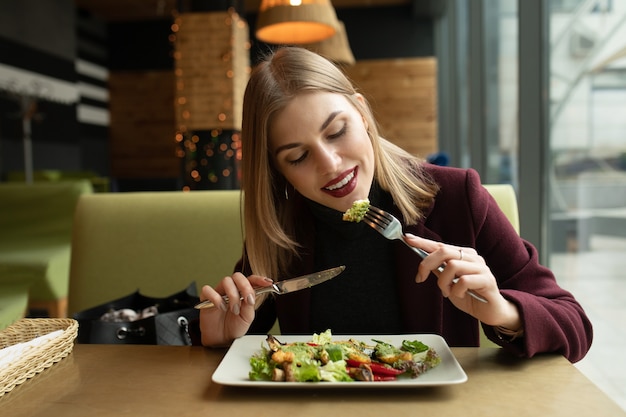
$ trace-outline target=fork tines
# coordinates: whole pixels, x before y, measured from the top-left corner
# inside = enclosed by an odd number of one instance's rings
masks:
[[[377,224],[381,224],[383,227],[387,225],[393,221],[393,220],[388,213],[374,206],[370,205],[368,210],[363,217],[368,219],[368,220],[376,222]]]
[[[390,222],[390,220],[384,216],[381,215],[371,210],[371,205],[369,210],[366,212],[362,220],[370,226],[380,230],[381,232],[387,227]]]
[[[371,211],[377,214],[382,217],[389,219],[390,214],[377,207],[372,205],[369,205],[368,211],[366,214],[370,212]]]

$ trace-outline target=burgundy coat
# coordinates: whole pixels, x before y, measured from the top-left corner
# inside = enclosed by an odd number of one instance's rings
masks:
[[[518,306],[525,329],[525,336],[517,342],[509,343],[500,340],[490,326],[484,326],[485,332],[490,339],[517,355],[529,357],[542,352],[558,352],[573,362],[580,360],[588,352],[592,339],[592,326],[581,306],[570,293],[559,287],[552,272],[538,262],[538,251],[528,242],[520,238],[494,200],[482,185],[477,171],[429,165],[424,168],[441,187],[433,205],[425,213],[425,221],[415,226],[405,227],[405,231],[415,235],[460,246],[473,247],[485,259],[496,279],[503,295]],[[456,308],[449,300],[443,297],[432,275],[425,283],[415,284],[415,278],[419,261],[410,249],[398,241],[396,245],[397,273],[399,296],[406,333],[433,333],[442,335],[450,346],[479,346],[478,320]],[[250,333],[267,332],[278,316],[282,334],[310,334],[309,321],[310,290],[273,298],[260,307]],[[314,222],[307,209],[302,207],[302,236],[312,237],[303,243],[305,248],[313,248]],[[293,267],[292,276],[313,272],[313,249],[304,249],[302,261]],[[399,212],[393,212],[395,216],[403,220]]]

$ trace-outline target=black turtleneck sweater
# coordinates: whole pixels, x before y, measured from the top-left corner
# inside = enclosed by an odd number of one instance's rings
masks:
[[[307,201],[315,220],[315,270],[321,270],[345,264],[346,270],[335,278],[311,289],[311,328],[315,333],[331,329],[334,334],[397,334],[402,332],[402,324],[395,277],[396,271],[394,261],[393,242],[385,238],[363,222],[355,223],[342,220],[342,213],[311,201]],[[369,197],[372,205],[385,209],[393,204],[390,195],[372,191]]]

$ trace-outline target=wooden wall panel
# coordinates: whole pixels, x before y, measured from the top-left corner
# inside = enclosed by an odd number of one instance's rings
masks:
[[[242,103],[243,95],[250,71],[249,32],[247,23],[234,12],[210,12],[208,13],[183,13],[177,17],[175,23],[177,27],[175,46],[176,102],[176,117],[180,131],[211,130],[217,128],[241,130]]]
[[[413,154],[424,157],[438,150],[437,137],[437,71],[435,58],[428,57],[424,58],[412,58],[357,61],[355,65],[344,68],[347,74],[366,97],[370,103],[380,126],[380,134]]]
[[[243,93],[249,74],[249,38],[247,24],[236,15],[228,12],[181,14],[177,22],[182,26],[176,41],[176,67],[174,71],[147,71],[111,72],[109,81],[111,124],[110,129],[111,175],[117,179],[179,178],[183,174],[181,155],[182,149],[175,137],[178,131],[215,129],[240,129]]]
[[[132,72],[111,72],[109,80],[111,124],[110,122],[111,175],[116,178],[134,179],[147,178],[175,178],[181,176],[181,163],[177,155],[178,145],[175,141],[176,126],[174,108],[174,71],[134,71]]]

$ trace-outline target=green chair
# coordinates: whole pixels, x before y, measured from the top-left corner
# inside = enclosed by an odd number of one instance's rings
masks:
[[[215,285],[225,276],[231,274],[242,253],[242,230],[240,216],[240,190],[221,190],[220,191],[99,193],[83,196],[78,202],[75,215],[72,247],[68,309],[70,315],[83,310],[126,295],[139,289],[145,296],[163,297],[184,289],[194,280],[199,287],[205,284]]]
[[[514,188],[509,184],[485,184],[484,186],[494,198],[517,232],[520,233],[520,227],[518,206],[517,199]]]
[[[496,201],[498,205],[518,233],[520,228],[518,207],[517,200],[514,188],[509,184],[484,184],[485,187]],[[481,335],[480,346],[497,347],[495,343],[488,339],[481,328]]]
[[[239,190],[220,191],[112,193],[84,195],[79,200],[75,214],[70,275],[69,308],[70,315],[80,311],[126,295],[138,289],[144,294],[157,297],[171,294],[184,288],[193,280],[200,286],[204,284],[214,285],[231,272],[242,253],[242,232]],[[507,215],[514,225],[518,224],[515,194],[511,186],[485,186],[503,207],[508,207]],[[271,333],[278,334],[280,330],[275,326]]]
[[[80,195],[93,192],[91,183],[85,179],[74,181],[38,182],[27,184],[14,182],[10,183],[0,183],[0,293],[5,295],[19,287],[24,288],[28,298],[28,307],[32,310],[41,310],[51,317],[66,317],[72,230],[74,210]],[[5,298],[2,305],[7,307],[9,299]],[[22,299],[21,293],[18,298]]]
[[[28,285],[13,284],[15,285],[2,285],[0,291],[0,331],[12,324],[16,321],[24,317],[28,304]]]

